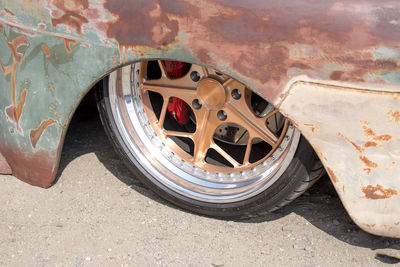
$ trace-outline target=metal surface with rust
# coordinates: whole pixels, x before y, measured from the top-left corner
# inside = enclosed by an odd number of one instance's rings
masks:
[[[281,105],[281,111],[292,120],[311,143],[324,165],[343,203],[353,220],[362,228],[370,233],[400,237],[400,124],[396,117],[400,107],[400,93],[357,89],[309,82],[297,82],[287,91],[287,97]]]
[[[299,126],[319,153],[347,208],[357,222],[370,232],[400,237],[398,211],[399,176],[395,174],[398,163],[399,112],[395,92],[400,90],[400,3],[396,0],[356,0],[351,2],[342,0],[257,1],[219,0],[209,1],[167,0],[46,0],[38,1],[16,0],[0,0],[0,94],[0,151],[6,159],[15,176],[34,185],[49,187],[54,180],[65,134],[71,117],[82,98],[95,82],[115,68],[136,60],[154,58],[171,59],[195,63],[218,69],[252,88],[278,106],[289,93],[282,108]],[[307,113],[311,101],[320,105],[319,113]],[[310,87],[295,82],[302,81],[315,81]],[[316,82],[336,85],[330,87],[316,86]],[[297,102],[298,108],[293,108],[294,101],[302,98],[305,103]],[[345,191],[338,189],[341,182]],[[310,98],[301,96],[304,91]]]

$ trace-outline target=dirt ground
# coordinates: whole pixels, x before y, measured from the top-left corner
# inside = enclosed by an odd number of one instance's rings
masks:
[[[57,181],[54,186],[46,190],[25,184],[11,176],[0,176],[0,266],[151,266],[155,265],[176,266],[342,266],[399,266],[399,260],[375,253],[380,249],[397,253],[400,248],[400,240],[374,236],[359,229],[350,219],[325,176],[307,192],[288,206],[269,215],[245,221],[227,221],[204,217],[181,210],[163,201],[137,181],[114,152],[105,135],[96,113],[91,109],[82,109],[74,118],[67,136]]]

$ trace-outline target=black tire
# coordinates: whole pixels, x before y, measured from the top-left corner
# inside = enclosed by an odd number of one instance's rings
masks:
[[[109,84],[108,77],[106,77],[96,92],[97,100],[97,104],[103,126],[108,137],[115,149],[126,165],[131,170],[132,174],[157,194],[161,197],[184,209],[205,215],[227,219],[235,219],[252,217],[271,212],[288,204],[304,192],[323,175],[324,169],[309,143],[301,136],[295,153],[293,158],[284,172],[274,183],[261,193],[244,200],[228,203],[213,203],[201,201],[185,196],[177,192],[166,186],[150,174],[137,159],[125,143],[118,128],[111,109],[109,94]]]

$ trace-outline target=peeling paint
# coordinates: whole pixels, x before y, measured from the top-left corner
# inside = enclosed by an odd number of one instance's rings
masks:
[[[390,121],[394,121],[395,122],[400,123],[400,111],[398,110],[392,111],[394,110],[390,110],[388,113],[389,119]]]
[[[42,49],[46,56],[49,57],[51,54],[51,52],[47,45],[43,44],[42,45]]]
[[[364,152],[365,149],[362,147],[358,145],[354,142],[352,141],[341,133],[339,131],[338,135],[344,139],[356,148],[360,153]]]
[[[388,188],[384,188],[382,185],[378,184],[375,186],[369,185],[361,188],[363,193],[365,194],[365,198],[376,200],[381,199],[391,198],[393,196],[398,194],[398,192],[396,190]]]
[[[333,171],[328,167],[326,167],[326,169],[333,183],[335,184],[339,181],[337,177]]]
[[[372,147],[376,147],[379,145],[375,142],[371,141],[367,141],[364,145],[364,147],[368,148]]]
[[[373,168],[377,168],[378,166],[378,164],[370,160],[365,156],[360,156],[360,160],[368,167]]]
[[[47,120],[42,122],[39,127],[39,128],[35,130],[31,130],[30,134],[30,138],[32,143],[32,146],[35,148],[38,141],[41,136],[46,128],[51,125],[53,124],[57,124],[58,122],[51,118]]]
[[[312,133],[315,133],[316,127],[312,124],[305,124],[303,125],[311,129]]]
[[[372,168],[364,168],[363,171],[364,171],[369,175],[370,175],[372,170],[370,169]]]
[[[392,139],[392,136],[385,134],[377,135],[373,129],[367,126],[370,124],[370,123],[366,121],[361,121],[361,122],[363,125],[364,133],[366,137],[373,140],[378,141],[386,142]]]

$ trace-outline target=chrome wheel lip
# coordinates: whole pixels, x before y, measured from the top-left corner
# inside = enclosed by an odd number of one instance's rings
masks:
[[[135,74],[140,63],[127,66],[110,74],[109,81],[109,100],[113,118],[124,143],[128,150],[147,172],[159,183],[173,191],[191,199],[212,203],[230,203],[248,199],[264,191],[276,181],[288,167],[296,151],[300,136],[299,131],[291,124],[288,130],[280,148],[275,151],[273,155],[257,166],[249,170],[230,174],[224,173],[213,173],[205,171],[191,165],[174,155],[161,141],[150,126],[141,104],[140,94],[135,87],[138,82]]]

